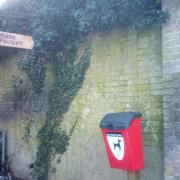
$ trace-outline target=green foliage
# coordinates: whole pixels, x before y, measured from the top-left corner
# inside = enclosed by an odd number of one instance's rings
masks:
[[[28,77],[32,83],[33,88],[36,94],[40,94],[42,91],[43,86],[44,88],[44,81],[46,74],[46,61],[42,58],[40,53],[37,53],[33,51],[28,54],[28,59],[31,60],[21,64],[21,69],[25,71]]]
[[[35,164],[34,162],[33,167],[33,175],[35,179],[42,180],[40,179],[44,180],[48,179],[48,176],[49,170],[51,166],[51,162],[57,153],[58,154],[63,154],[67,149],[68,144],[69,140],[69,136],[63,131],[59,128],[59,121],[49,121],[47,120],[44,125],[39,132],[39,133],[38,137],[40,141],[40,145],[37,152]]]
[[[31,34],[35,41],[35,47],[28,55],[27,61],[21,64],[21,68],[26,74],[32,85],[34,92],[39,97],[43,91],[45,78],[46,78],[46,67],[48,63],[51,63],[53,67],[54,83],[48,94],[48,107],[44,124],[38,133],[39,145],[38,147],[35,161],[31,166],[34,179],[43,180],[48,179],[50,171],[52,170],[52,161],[58,153],[61,155],[67,150],[67,148],[72,130],[69,135],[60,128],[60,124],[63,119],[63,115],[67,112],[72,101],[78,91],[81,87],[84,80],[85,74],[89,66],[91,53],[90,52],[91,46],[86,44],[84,52],[82,56],[78,59],[77,52],[80,44],[86,42],[88,34],[99,31],[103,32],[115,26],[122,28],[133,28],[142,29],[154,25],[161,26],[168,18],[168,13],[161,10],[161,1],[157,0],[35,0],[31,1],[27,0],[23,10],[21,3],[15,4],[13,21],[12,18],[7,17],[3,23],[3,28],[10,28],[7,22],[21,24],[19,31],[15,25],[17,31]],[[21,16],[22,14],[18,12],[26,13],[26,16]]]
[[[51,162],[54,158],[56,154],[63,154],[67,149],[69,142],[70,136],[66,132],[62,131],[60,127],[60,123],[62,119],[64,114],[68,111],[70,104],[81,86],[84,79],[85,73],[89,65],[90,61],[90,48],[91,47],[87,46],[82,56],[79,61],[80,62],[75,62],[76,58],[70,55],[67,59],[61,54],[57,54],[53,62],[53,67],[54,77],[55,81],[53,87],[49,93],[48,106],[49,106],[46,114],[46,118],[45,123],[39,132],[38,138],[40,142],[38,149],[35,163],[33,165],[34,169],[33,170],[34,179],[35,178],[39,180],[44,180],[48,178],[48,174],[52,168],[51,166]],[[72,134],[72,132],[69,133]]]
[[[74,16],[79,19],[78,23],[80,28],[87,32],[94,30],[104,30],[114,25],[116,25],[122,27],[140,28],[144,28],[148,26],[155,25],[161,26],[164,22],[165,23],[168,17],[168,13],[161,10],[161,1],[153,0],[86,0],[81,3],[77,3],[77,7],[74,8]]]

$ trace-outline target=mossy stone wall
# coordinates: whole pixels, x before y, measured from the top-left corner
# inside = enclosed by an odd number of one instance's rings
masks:
[[[163,179],[163,125],[162,102],[162,65],[161,42],[161,29],[155,29],[147,30],[141,33],[120,31],[116,29],[109,34],[102,36],[94,36],[92,40],[93,50],[91,65],[87,73],[85,82],[72,104],[70,111],[66,114],[64,122],[64,128],[69,129],[77,117],[78,119],[78,124],[72,137],[70,142],[70,146],[61,163],[57,172],[52,179],[81,180],[107,180],[126,179],[126,172],[118,170],[113,170],[109,168],[104,146],[100,131],[99,124],[103,117],[106,113],[126,111],[139,111],[143,113],[143,129],[145,152],[145,169],[141,174],[141,178],[148,180],[156,179],[160,180]]]
[[[87,72],[83,86],[72,103],[69,112],[64,116],[63,128],[68,131],[72,126],[77,118],[78,122],[70,141],[70,145],[60,164],[55,163],[57,170],[51,179],[56,180],[106,180],[127,179],[127,175],[125,171],[113,170],[109,167],[103,142],[99,126],[100,121],[106,113],[125,111],[139,111],[143,113],[143,130],[145,158],[145,169],[141,173],[141,179],[151,180],[156,179],[160,180],[163,179],[163,135],[162,82],[162,48],[161,29],[153,28],[142,32],[126,31],[122,31],[115,29],[108,33],[103,35],[94,35],[92,38],[92,52],[91,65]],[[40,123],[35,123],[32,128],[32,138],[30,141],[31,144],[25,144],[22,139],[24,131],[24,122],[20,119],[18,114],[16,114],[9,121],[1,120],[1,128],[6,128],[8,133],[8,154],[11,158],[12,162],[12,166],[16,173],[28,179],[29,175],[28,166],[34,158],[36,149],[36,134]],[[12,75],[20,73],[15,65],[17,60],[23,59],[20,57],[14,57],[16,60],[9,60],[8,66],[1,64],[0,75],[1,89],[10,87]]]

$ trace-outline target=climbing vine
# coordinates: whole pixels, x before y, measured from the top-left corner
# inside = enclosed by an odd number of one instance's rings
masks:
[[[26,74],[31,83],[35,95],[40,96],[43,92],[45,84],[47,65],[51,63],[54,77],[53,84],[48,94],[48,106],[43,126],[38,133],[39,146],[37,148],[36,158],[34,163],[30,166],[34,179],[43,180],[48,180],[52,169],[52,161],[58,153],[61,155],[66,151],[73,128],[70,134],[64,131],[60,128],[60,124],[63,120],[63,116],[68,110],[70,105],[76,94],[81,87],[84,80],[85,74],[90,64],[91,50],[91,46],[88,39],[89,33],[103,32],[108,30],[115,26],[126,28],[143,29],[152,26],[161,26],[168,18],[168,13],[161,10],[161,0],[34,0],[30,1],[27,1],[24,12],[29,12],[23,17],[29,19],[26,22],[22,17],[18,19],[19,15],[17,12],[16,22],[23,25],[23,29],[18,30],[23,32],[30,33],[33,37],[35,41],[35,46],[31,52],[27,55],[27,61],[23,62],[20,67]],[[78,49],[81,44],[85,47],[83,52],[79,58],[78,54]],[[7,18],[2,26],[11,29],[7,23]]]
[[[36,159],[35,163],[33,165],[34,169],[33,170],[34,176],[38,179],[47,179],[49,175],[48,174],[50,169],[52,169],[51,162],[54,158],[56,154],[62,154],[66,151],[69,141],[70,136],[59,127],[59,125],[63,118],[64,113],[68,111],[70,105],[76,93],[81,86],[84,79],[85,72],[89,65],[90,59],[90,50],[88,46],[84,52],[84,53],[80,59],[80,62],[74,64],[73,61],[75,60],[73,56],[67,59],[63,59],[66,58],[61,54],[57,54],[57,59],[53,63],[54,80],[55,82],[52,88],[49,93],[48,108],[46,115],[45,123],[39,132],[38,137],[40,141],[40,144],[38,148]]]

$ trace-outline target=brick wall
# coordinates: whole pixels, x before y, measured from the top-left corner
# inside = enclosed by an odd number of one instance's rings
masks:
[[[143,113],[143,129],[145,152],[145,169],[141,173],[141,179],[152,180],[163,180],[163,136],[162,81],[161,29],[152,29],[139,34],[132,32],[123,32],[116,30],[105,36],[95,36],[93,39],[93,52],[91,61],[91,65],[87,73],[86,79],[82,88],[79,92],[72,104],[70,111],[65,115],[64,128],[69,129],[77,117],[78,119],[78,124],[73,135],[67,152],[63,158],[61,164],[57,166],[58,172],[51,178],[55,180],[114,180],[118,179],[127,180],[126,171],[114,170],[109,167],[103,142],[99,126],[99,123],[106,113],[125,111],[139,111]]]
[[[179,180],[180,176],[180,0],[164,0],[163,4],[163,8],[169,10],[170,14],[170,19],[163,29],[163,86],[164,92],[163,90],[164,100],[164,160],[165,176],[165,180]]]
[[[12,100],[12,95],[13,97],[11,90],[11,79],[13,74],[17,74],[15,72],[17,68],[15,68],[15,64],[11,62],[8,60],[2,60],[1,58],[0,65],[0,120],[4,120],[11,119],[13,115],[14,111],[14,104]],[[10,59],[13,60],[13,58]]]
[[[68,150],[63,156],[60,164],[56,164],[57,172],[53,175],[52,180],[114,180],[118,179],[127,180],[127,173],[124,171],[110,169],[107,159],[105,150],[99,126],[100,121],[106,113],[125,111],[139,111],[143,113],[143,133],[145,157],[145,168],[141,173],[141,179],[150,180],[154,179],[163,180],[163,122],[162,71],[162,48],[161,29],[151,29],[140,33],[132,32],[125,32],[115,29],[105,36],[99,35],[94,36],[92,42],[93,47],[92,52],[91,65],[87,73],[85,81],[83,86],[72,103],[70,110],[65,116],[63,128],[69,130],[77,118],[78,123],[72,136]],[[36,134],[40,125],[38,120],[31,128],[32,137],[29,144],[25,143],[22,138],[24,134],[25,122],[17,115],[5,123],[1,121],[0,126],[8,130],[8,153],[12,162],[12,167],[17,175],[29,179],[29,171],[28,166],[33,160],[35,156],[36,138]],[[17,68],[16,63],[22,56],[17,56],[0,65],[0,97],[2,97],[4,91],[8,90],[11,85],[11,80],[13,75],[21,75]]]

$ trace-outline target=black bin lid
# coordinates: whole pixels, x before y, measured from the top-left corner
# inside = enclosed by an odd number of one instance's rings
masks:
[[[138,112],[121,112],[117,113],[114,113],[106,114],[100,123],[100,128],[112,130],[124,130],[128,128],[131,124],[135,118],[143,116],[142,115],[142,114]]]

